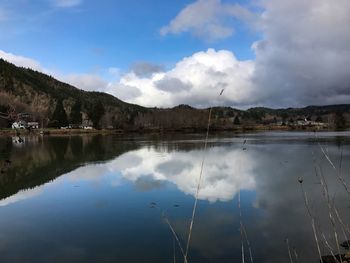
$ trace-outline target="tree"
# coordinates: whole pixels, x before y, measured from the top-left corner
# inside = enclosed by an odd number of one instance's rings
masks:
[[[63,104],[62,100],[58,100],[55,109],[53,113],[49,123],[49,127],[60,128],[58,127],[63,127],[68,125],[68,121],[66,112],[63,106]]]
[[[105,112],[104,106],[100,100],[93,102],[91,109],[90,107],[90,109],[89,114],[88,112],[89,117],[93,123],[93,127],[96,128],[100,128],[100,121]]]
[[[282,122],[286,122],[287,118],[288,118],[288,114],[285,112],[284,111],[281,115],[282,119]]]
[[[335,118],[335,128],[341,130],[339,129],[344,129],[346,126],[346,121],[344,117],[342,112],[338,111],[337,113],[336,111]]]
[[[323,120],[321,116],[317,116],[317,119],[316,117],[315,122],[323,122]]]
[[[81,124],[82,122],[81,105],[81,101],[79,100],[77,100],[73,106],[71,110],[70,117],[70,123],[73,124]]]
[[[232,122],[236,125],[240,125],[241,124],[240,120],[238,116],[237,115],[234,119],[234,122]]]

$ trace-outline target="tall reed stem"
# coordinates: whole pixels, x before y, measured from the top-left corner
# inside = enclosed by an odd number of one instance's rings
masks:
[[[198,197],[200,189],[203,171],[204,163],[206,155],[206,152],[209,134],[210,123],[211,121],[212,108],[210,108],[209,113],[208,119],[207,126],[206,136],[204,144],[204,151],[202,160],[201,165],[199,177],[197,187],[195,196],[195,200],[192,212],[191,223],[190,221],[189,231],[188,235],[186,248],[184,256],[184,262],[187,262],[187,258],[190,244],[192,231],[193,227],[196,210],[197,207]]]
[[[311,224],[313,231],[314,236],[317,248],[317,249],[319,256],[320,262],[323,262],[322,257],[321,250],[320,248],[317,234],[316,229],[314,217],[313,217],[309,207],[308,199],[305,191],[303,187],[303,179],[301,178],[299,178],[299,181],[300,185],[304,200],[304,203],[307,210],[309,216],[311,220]]]

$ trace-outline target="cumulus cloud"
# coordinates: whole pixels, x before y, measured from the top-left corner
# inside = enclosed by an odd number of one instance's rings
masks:
[[[84,1],[82,0],[54,0],[53,3],[55,6],[60,7],[73,7],[79,5]]]
[[[142,77],[149,76],[154,73],[160,72],[164,70],[164,66],[150,63],[148,62],[137,62],[132,65],[131,70],[133,72],[138,76]]]
[[[71,75],[63,76],[60,78],[74,86],[87,91],[96,91],[105,92],[107,88],[108,84],[102,77],[96,74],[69,74]]]
[[[348,28],[350,21],[350,2],[346,0],[337,0],[331,3],[327,0],[264,0],[260,2],[261,13],[258,19],[246,9],[237,5],[224,4],[217,0],[199,0],[184,8],[170,24],[162,29],[162,34],[188,32],[218,39],[230,35],[234,29],[216,17],[222,17],[221,13],[229,14],[252,25],[260,31],[261,39],[253,43],[252,47],[256,55],[255,61],[238,61],[232,52],[225,50],[215,51],[210,49],[206,52],[199,52],[178,62],[174,68],[167,72],[163,72],[144,78],[128,74],[122,80],[125,85],[130,85],[139,89],[142,95],[129,101],[149,106],[172,106],[182,103],[187,103],[196,106],[208,106],[213,104],[237,106],[243,106],[262,105],[276,107],[303,106],[313,104],[325,104],[346,103],[350,102],[350,42],[350,32]],[[222,101],[216,101],[216,95],[221,88],[226,88]],[[217,36],[209,30],[216,27],[220,28],[225,31]],[[148,95],[159,100],[147,99]],[[182,83],[188,85],[184,90]]]
[[[143,62],[135,63],[127,74],[122,75],[116,70],[112,81],[108,81],[95,74],[73,74],[59,78],[82,89],[104,91],[129,102],[152,107],[171,107],[180,104],[188,104],[199,107],[218,105],[241,107],[260,105],[275,107],[295,107],[318,104],[350,103],[350,31],[347,27],[350,23],[350,2],[346,0],[336,0],[331,3],[329,0],[260,0],[259,14],[253,14],[242,6],[224,3],[219,0],[199,0],[184,8],[168,25],[161,30],[163,34],[188,32],[216,40],[232,34],[234,30],[225,18],[234,18],[254,26],[259,32],[259,40],[251,45],[256,56],[253,60],[238,60],[232,51],[210,49],[192,54],[178,61],[173,68],[166,70],[161,66]],[[36,60],[0,51],[0,56],[17,65],[42,70],[41,64]],[[225,88],[223,96],[217,96]]]
[[[25,67],[40,71],[44,71],[42,65],[36,60],[26,57],[17,55],[0,50],[0,58],[1,58],[16,65],[17,66],[21,67]]]
[[[264,90],[268,97],[265,103],[272,105],[296,105],[342,103],[348,103],[350,99],[350,32],[348,28],[350,21],[350,2],[346,0],[338,0],[331,2],[327,0],[312,0],[308,1],[298,0],[263,0],[262,5],[264,11],[261,17],[261,22],[263,30],[263,40],[256,42],[253,46],[256,54],[255,71],[253,80],[256,86]]]
[[[134,96],[129,96],[128,102],[136,103],[147,106],[159,106],[168,107],[180,104],[185,103],[200,107],[205,107],[212,104],[225,105],[252,103],[252,96],[253,86],[251,79],[254,69],[254,63],[251,61],[240,61],[235,57],[233,53],[225,50],[217,51],[210,49],[205,52],[199,52],[183,59],[176,64],[174,68],[168,71],[155,73],[148,77],[140,77],[132,72],[125,75],[120,79],[121,86],[116,86],[112,93],[117,96],[125,99],[125,94],[122,94],[120,87],[124,87],[124,92],[129,92],[125,87],[133,87],[134,93],[136,88],[139,92]],[[226,87],[225,96],[219,98],[219,92]]]
[[[166,76],[160,80],[155,82],[157,89],[162,90],[168,92],[174,93],[184,91],[189,90],[193,87],[191,85],[183,82],[180,79]]]
[[[162,35],[183,33],[188,32],[197,37],[213,41],[226,38],[232,36],[234,32],[234,28],[232,27],[232,23],[229,23],[229,18],[234,18],[248,22],[253,22],[255,15],[247,9],[237,4],[224,4],[219,0],[200,0],[188,5],[182,10],[179,13],[168,25],[161,28],[160,33]]]

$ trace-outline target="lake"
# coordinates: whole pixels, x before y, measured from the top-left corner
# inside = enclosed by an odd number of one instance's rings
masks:
[[[348,225],[350,221],[350,196],[346,188],[350,178],[350,132],[263,132],[247,134],[213,134],[209,136],[208,147],[204,152],[204,134],[184,135],[105,135],[24,137],[24,143],[19,143],[16,138],[4,137],[0,139],[1,162],[0,189],[0,262],[184,262],[181,251],[167,222],[173,227],[181,244],[185,248],[202,161],[204,156],[203,172],[187,262],[241,262],[242,240],[244,246],[245,262],[250,262],[249,247],[255,262],[290,262],[290,256],[294,262],[320,262],[312,226],[314,220],[319,244],[322,255],[338,254],[334,232],[340,243],[350,236]],[[346,251],[340,246],[341,254]]]

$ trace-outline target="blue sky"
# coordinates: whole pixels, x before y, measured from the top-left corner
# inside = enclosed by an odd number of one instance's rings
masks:
[[[132,64],[139,61],[146,61],[170,67],[183,57],[208,48],[225,49],[234,51],[239,59],[253,58],[254,54],[249,46],[257,39],[257,34],[250,30],[245,30],[245,26],[235,20],[228,22],[237,27],[235,35],[221,41],[208,41],[194,37],[188,34],[160,36],[160,29],[176,16],[179,11],[193,1],[178,0],[174,1],[154,0],[143,0],[113,1],[107,0],[97,1],[85,0],[71,6],[63,7],[55,6],[56,1],[38,0],[31,1],[17,0],[5,1],[1,4],[8,12],[9,19],[3,21],[0,25],[1,34],[0,39],[0,47],[5,51],[33,58],[41,62],[45,67],[59,70],[64,73],[77,72],[91,72],[102,68],[117,67],[126,72]]]
[[[346,103],[350,102],[350,32],[348,28],[350,21],[350,0],[154,0],[0,0],[0,57],[20,66],[30,67],[44,72],[81,89],[106,92],[128,102],[148,106],[171,107],[183,103],[198,107],[222,105],[244,108],[255,106],[286,107]],[[217,96],[224,89],[223,96]]]

